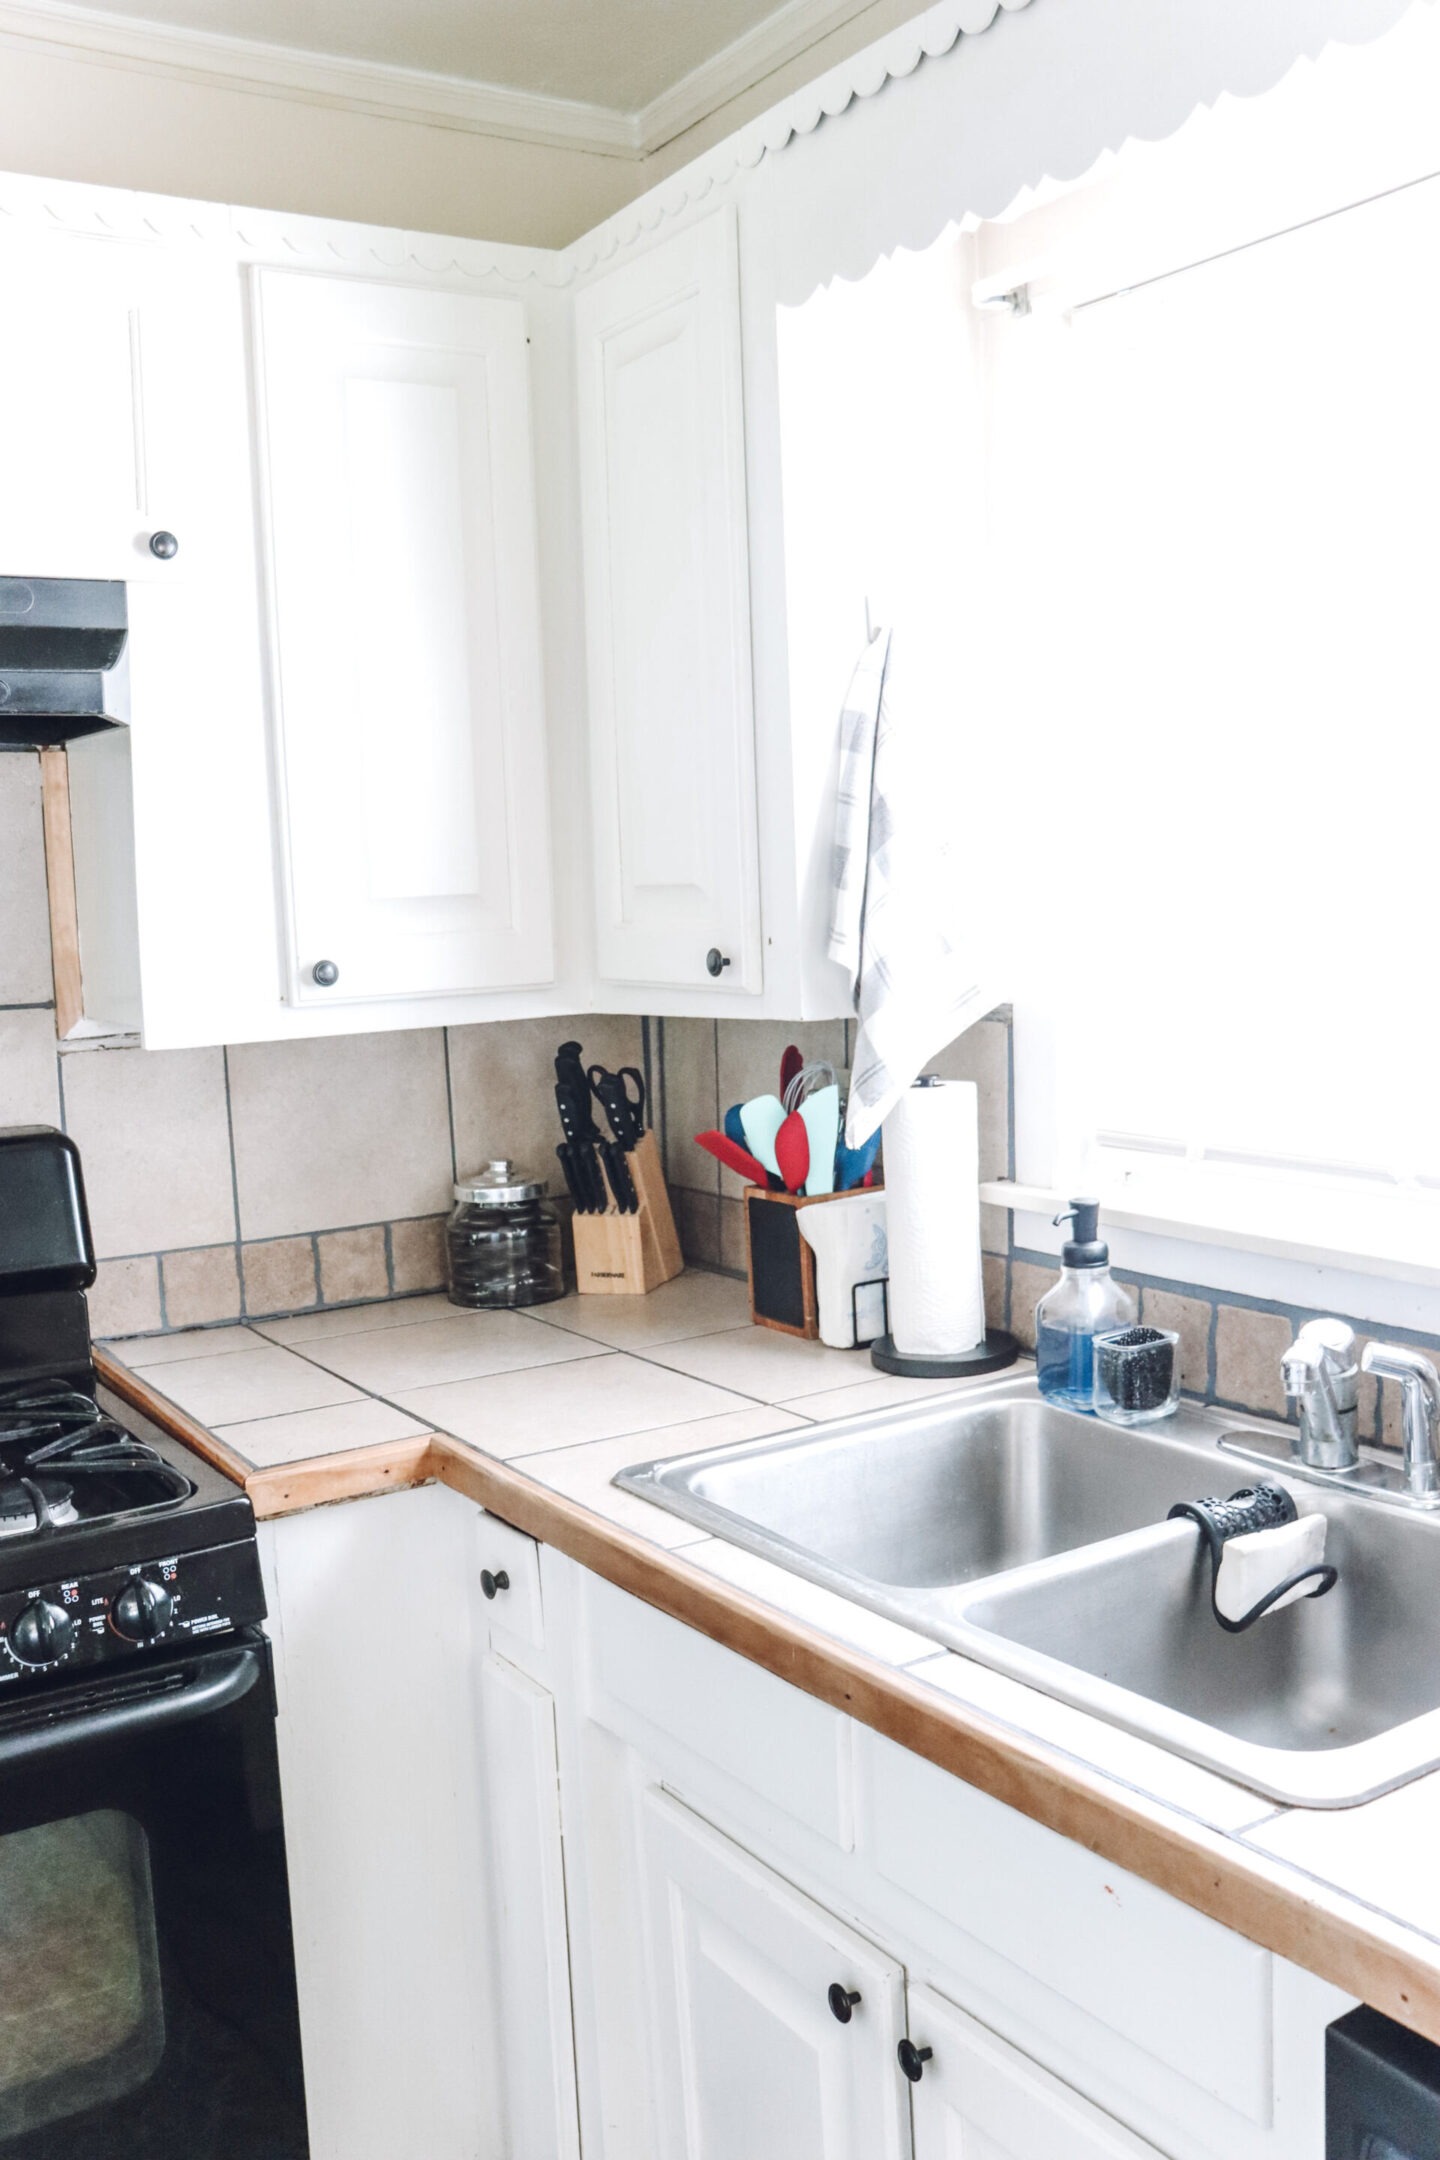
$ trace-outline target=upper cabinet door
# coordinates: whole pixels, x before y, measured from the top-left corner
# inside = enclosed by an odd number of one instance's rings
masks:
[[[304,1005],[542,985],[553,977],[547,786],[525,317],[520,302],[270,270],[255,274],[256,334],[270,578],[281,839],[285,865],[288,996]]]
[[[215,276],[197,250],[49,231],[0,239],[0,288],[5,296],[7,331],[0,343],[0,426],[3,431],[3,482],[0,486],[0,576],[176,581],[188,573],[195,458],[188,426],[207,398],[204,369],[192,373],[183,363],[197,348],[196,321],[213,303]],[[149,543],[158,531],[179,537],[180,553],[156,554]]]
[[[895,2057],[903,2026],[903,1973],[899,1965],[661,1792],[650,1790],[641,1802],[654,2041],[652,2066],[662,2121],[660,2148],[668,2160],[909,2160],[908,2092]]]
[[[726,208],[584,288],[575,301],[599,977],[617,984],[706,988],[712,947],[723,961],[713,985],[724,993],[759,992],[762,982],[737,246],[734,210]]]

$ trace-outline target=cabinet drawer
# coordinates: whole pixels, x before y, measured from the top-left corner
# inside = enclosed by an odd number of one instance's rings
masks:
[[[1272,1960],[1266,1952],[1144,1882],[890,1743],[865,1733],[872,1862],[882,1878],[1262,2128],[1272,2120]]]
[[[845,1850],[853,1845],[852,1754],[849,1720],[704,1636],[605,1583],[589,1579],[585,1604],[593,1677],[603,1701],[594,1707],[602,1720],[637,1742],[664,1773],[673,1744],[714,1766],[755,1795]]]
[[[481,1582],[483,1616],[491,1635],[501,1643],[524,1644],[536,1651],[544,1651],[545,1643],[538,1546],[535,1540],[496,1517],[481,1512],[477,1532],[477,1573]],[[487,1576],[493,1589],[485,1591]]]

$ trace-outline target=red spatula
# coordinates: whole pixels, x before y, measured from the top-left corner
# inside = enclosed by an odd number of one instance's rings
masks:
[[[775,1151],[779,1172],[789,1193],[798,1194],[806,1182],[810,1165],[809,1135],[804,1119],[795,1111],[786,1117],[776,1136]]]
[[[711,1130],[695,1135],[696,1143],[747,1182],[769,1189],[770,1176],[758,1159],[732,1141],[723,1132]]]
[[[780,1066],[780,1085],[779,1092],[782,1102],[790,1082],[801,1072],[804,1062],[802,1053],[798,1047],[792,1044],[786,1047],[782,1055]]]

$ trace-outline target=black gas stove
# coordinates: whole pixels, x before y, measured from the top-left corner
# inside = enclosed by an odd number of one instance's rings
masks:
[[[47,1128],[0,1129],[0,1933],[11,1968],[24,1974],[25,2018],[0,2022],[0,2160],[306,2160],[308,2149],[270,1660],[254,1519],[246,1494],[186,1447],[125,1409],[96,1384],[84,1292],[96,1274],[78,1153],[66,1136]]]

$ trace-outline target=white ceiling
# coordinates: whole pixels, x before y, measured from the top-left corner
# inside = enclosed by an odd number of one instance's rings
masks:
[[[95,12],[122,22],[129,19],[330,56],[413,69],[634,114],[726,47],[774,17],[796,14],[795,0],[589,0],[138,0],[130,7],[111,2]]]

